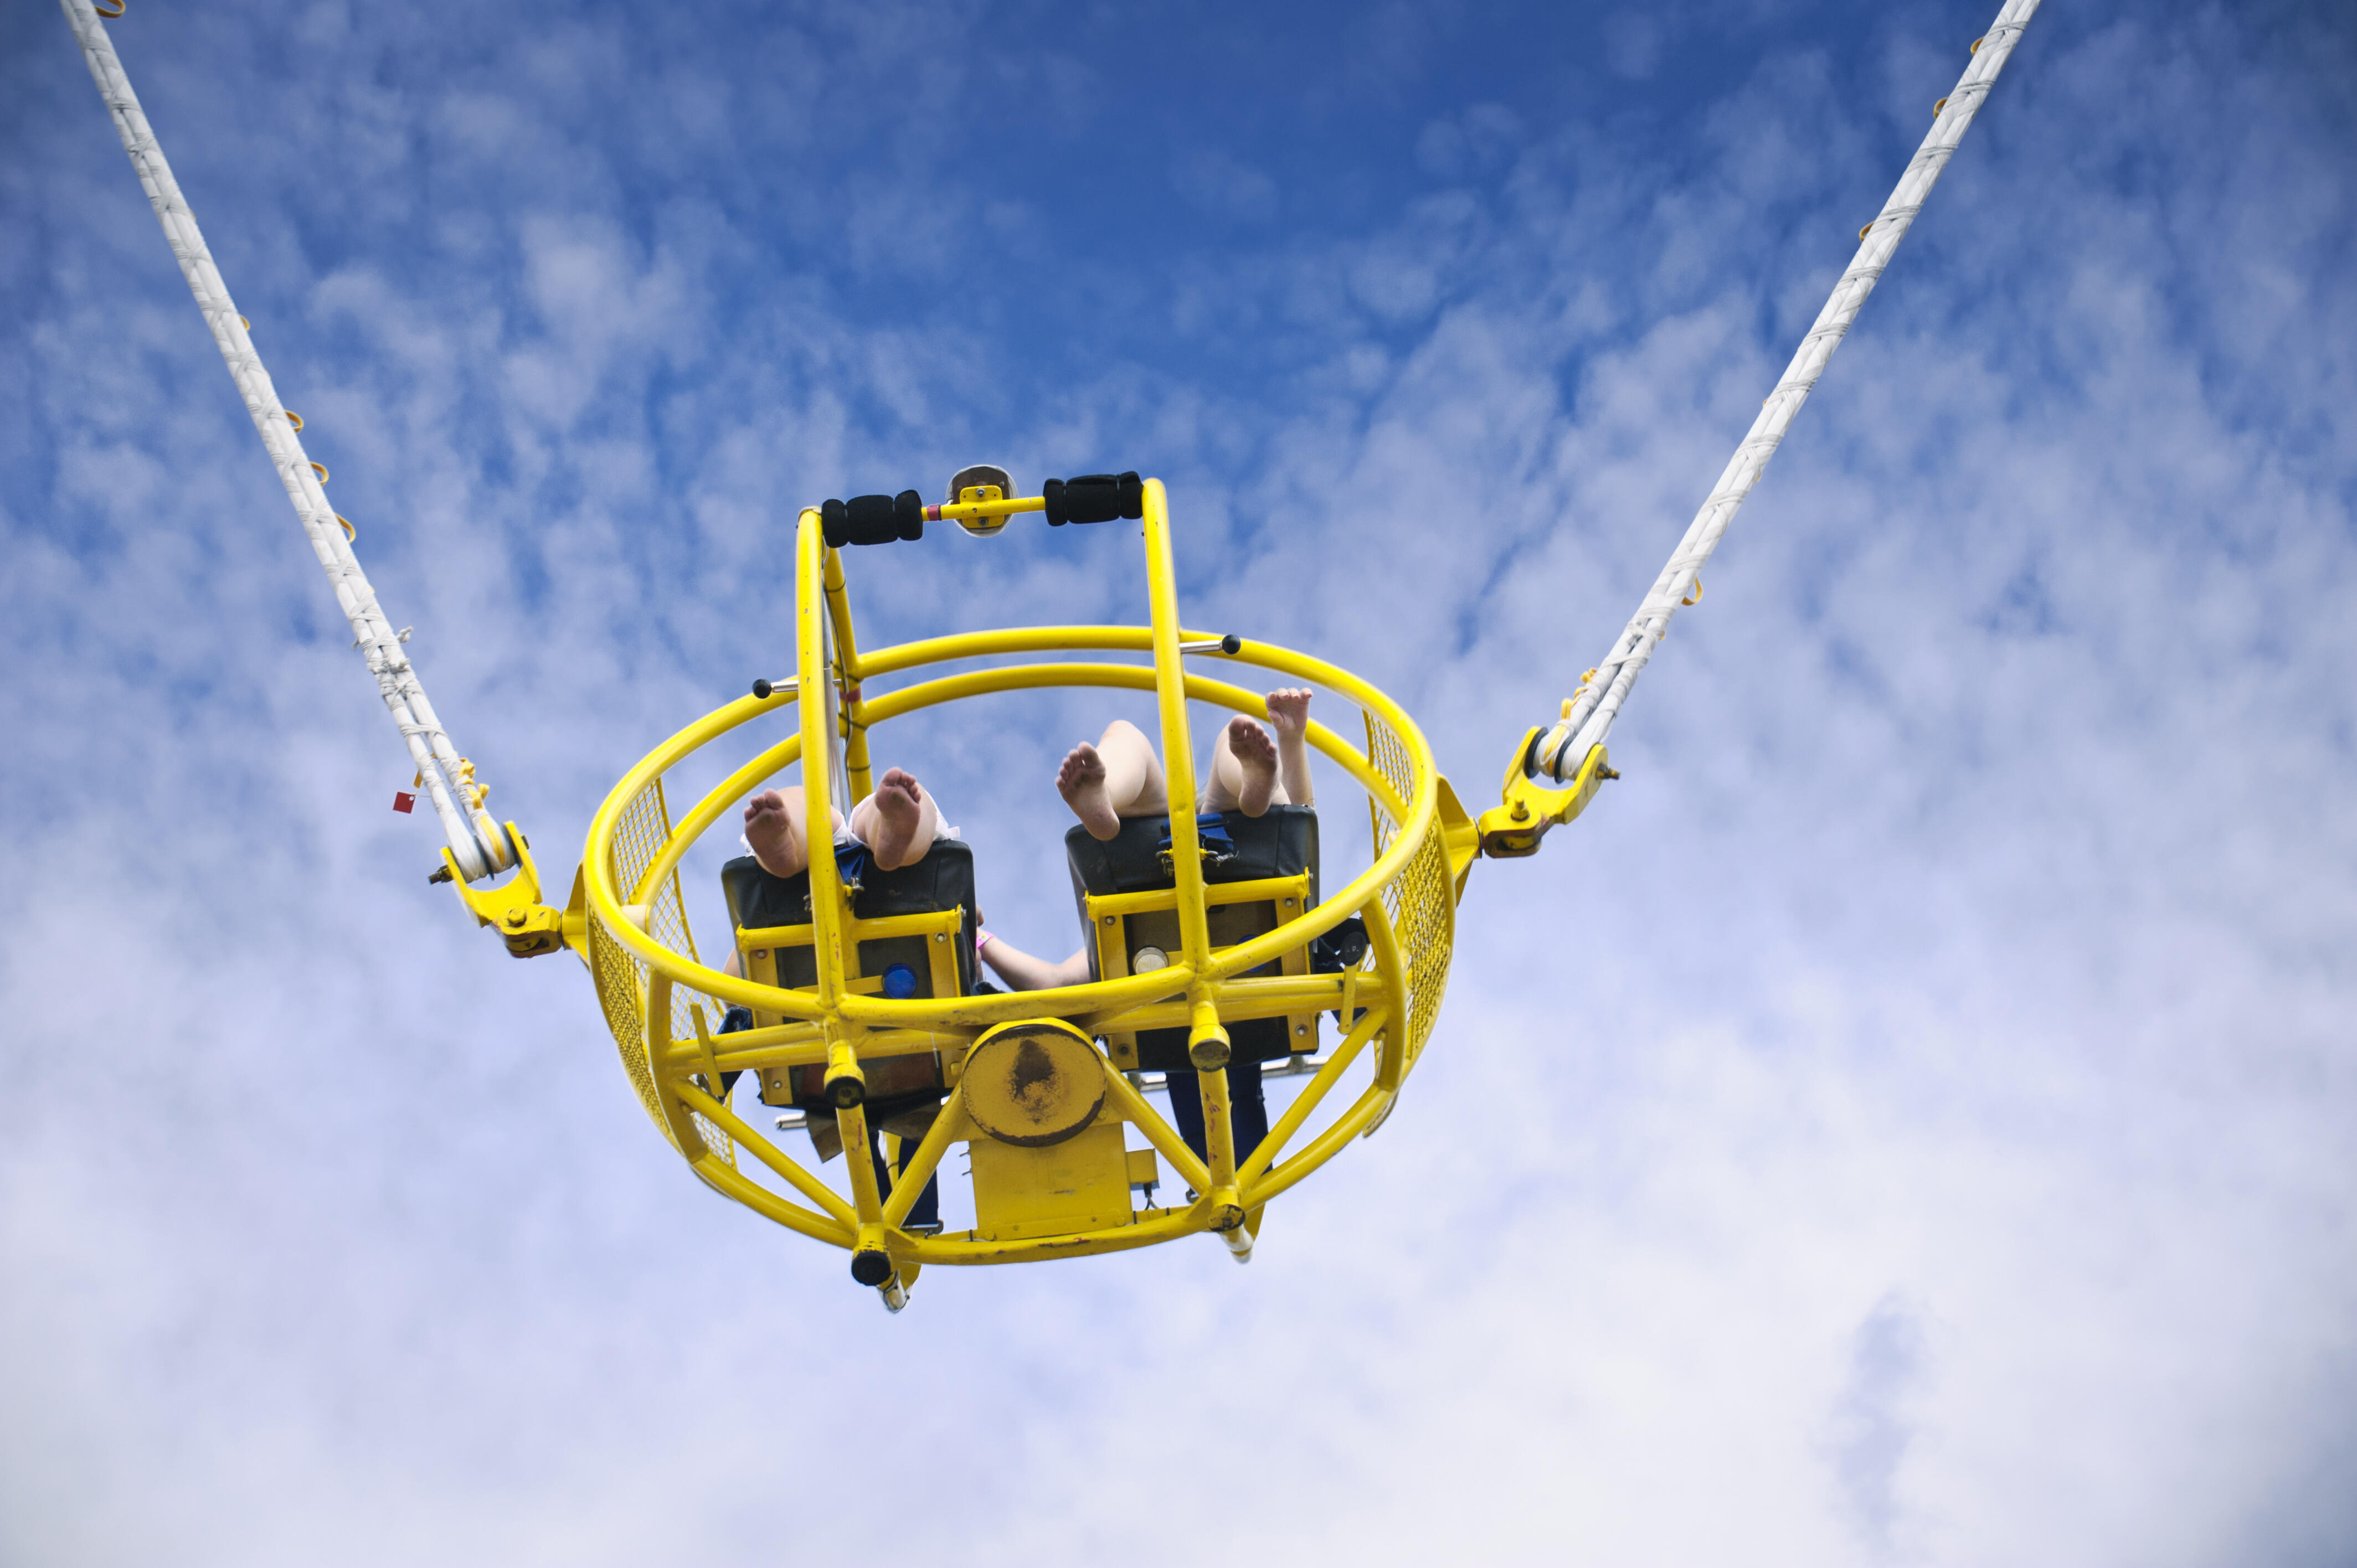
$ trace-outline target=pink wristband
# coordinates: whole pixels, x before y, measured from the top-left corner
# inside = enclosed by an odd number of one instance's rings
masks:
[[[974,945],[978,954],[993,939],[987,931],[977,929]]]

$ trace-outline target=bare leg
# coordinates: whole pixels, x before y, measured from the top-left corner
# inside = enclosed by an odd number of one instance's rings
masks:
[[[1308,688],[1291,688],[1268,693],[1266,699],[1271,728],[1275,735],[1278,762],[1278,797],[1287,803],[1302,806],[1314,806],[1314,791],[1305,740],[1308,709],[1313,693]]]
[[[910,775],[897,768],[888,771],[871,794],[856,806],[850,817],[850,832],[867,845],[878,870],[890,871],[917,862],[929,852],[939,829],[939,811],[935,800]]]
[[[744,814],[744,833],[759,865],[772,875],[788,878],[808,868],[808,851],[803,789],[798,786],[759,793],[748,802]]]
[[[1135,725],[1118,719],[1109,725],[1096,746],[1078,746],[1066,757],[1057,775],[1057,789],[1093,838],[1107,842],[1117,834],[1122,818],[1160,815],[1168,811],[1167,784],[1151,743]]]
[[[1277,781],[1278,754],[1266,731],[1241,714],[1231,721],[1215,743],[1212,764],[1199,809],[1206,812],[1239,811],[1247,817],[1262,816],[1271,803],[1290,803]]]

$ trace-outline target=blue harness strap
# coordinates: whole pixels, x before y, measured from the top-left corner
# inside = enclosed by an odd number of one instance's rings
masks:
[[[834,847],[841,881],[846,887],[856,889],[861,886],[863,875],[870,865],[870,852],[866,844],[856,839],[837,839]]]

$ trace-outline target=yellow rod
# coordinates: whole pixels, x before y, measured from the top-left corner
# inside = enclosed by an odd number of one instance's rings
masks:
[[[1236,1172],[1239,1187],[1249,1188],[1268,1168],[1363,1048],[1383,1022],[1380,1009],[1371,1009],[1339,1044],[1326,1064],[1311,1079],[1253,1155]]]
[[[1099,1008],[1125,1009],[1185,990],[1194,976],[1182,963],[1167,969],[1118,979],[1043,990],[942,1000],[897,1000],[853,993],[845,996],[840,1015],[876,1029],[970,1031],[1020,1018],[1079,1016]]]
[[[1217,908],[1232,904],[1291,900],[1302,888],[1306,876],[1278,876],[1205,886],[1206,908]],[[1160,907],[1161,890],[1096,897],[1092,903],[1099,914],[1125,915],[1150,911]]]
[[[823,1038],[804,1037],[783,1043],[774,1041],[739,1047],[735,1043],[756,1030],[714,1036],[716,1059],[723,1071],[759,1071],[770,1069],[816,1065],[825,1062],[829,1047]],[[675,1042],[662,1061],[667,1071],[693,1070],[701,1060],[684,1042]],[[775,1029],[758,1033],[775,1035]],[[783,1027],[810,1027],[799,1025]],[[720,1048],[725,1041],[729,1048]]]
[[[866,736],[868,726],[864,715],[864,702],[856,694],[845,707],[845,757],[848,786],[855,804],[874,791]]]
[[[837,654],[845,680],[855,684],[863,676],[854,634],[852,615],[847,598],[845,573],[841,552],[832,546],[824,548],[822,583],[835,639]]]
[[[1004,498],[996,501],[952,502],[927,506],[924,510],[927,521],[957,521],[1005,517],[1030,511],[1045,510],[1046,503],[1044,497]]]
[[[1192,758],[1184,669],[1166,494],[1160,480],[1148,478],[1144,484],[1143,519],[1154,649],[1155,681],[1168,798],[1168,817],[1177,910],[1186,963],[1198,974],[1205,973],[1211,962],[1195,811],[1198,789]]]
[[[732,1110],[688,1082],[676,1082],[670,1087],[683,1102],[728,1133],[739,1147],[746,1150],[818,1206],[841,1230],[840,1244],[848,1245],[858,1222],[856,1213],[838,1195],[737,1117]]]
[[[896,1174],[893,1192],[880,1211],[883,1224],[896,1230],[903,1224],[929,1178],[933,1176],[952,1144],[958,1140],[963,1120],[962,1083],[952,1090],[935,1115],[935,1120],[911,1155],[905,1169]]]
[[[1234,1187],[1237,1181],[1235,1152],[1228,1079],[1224,1067],[1197,1073],[1204,1119],[1209,1185],[1196,1188],[1200,1196],[1207,1196],[1220,1188]],[[1175,1082],[1168,1086],[1174,1094],[1179,1091]]]
[[[657,1089],[657,1098],[668,1134],[683,1155],[693,1161],[697,1157],[694,1150],[702,1147],[701,1136],[692,1119],[662,1093],[672,1081],[659,1066],[671,1053],[673,1043],[671,1032],[673,983],[668,975],[651,972],[641,1000],[642,1012],[639,1043],[641,1062]]]
[[[861,1225],[870,1225],[881,1222],[881,1199],[874,1160],[870,1152],[864,1107],[856,1105],[836,1110],[836,1118],[842,1139],[853,1196],[853,1208]]]
[[[709,1155],[693,1163],[700,1175],[717,1189],[753,1210],[805,1236],[848,1249],[853,1245],[855,1233],[828,1222],[824,1218],[791,1202],[752,1181],[717,1155]]]
[[[1267,1175],[1242,1196],[1246,1208],[1259,1208],[1319,1167],[1361,1133],[1393,1098],[1394,1092],[1372,1084],[1348,1112],[1309,1145],[1281,1168]]]
[[[1370,899],[1360,910],[1375,959],[1374,972],[1381,983],[1389,1019],[1376,1076],[1375,1086],[1387,1091],[1396,1090],[1409,1066],[1405,1054],[1410,1026],[1405,972],[1394,929],[1380,897]]]
[[[737,1047],[732,1043],[754,1032],[715,1036],[716,1059],[724,1071],[759,1071],[770,1069],[823,1065],[830,1060],[833,1047],[822,1037],[802,1037],[785,1043]],[[920,1054],[965,1043],[965,1036],[935,1031],[873,1031],[863,1035],[854,1048],[855,1058],[864,1061]],[[666,1071],[694,1071],[703,1064],[693,1045],[675,1041],[662,1058]],[[723,1042],[730,1042],[730,1048],[719,1048]]]
[[[1149,628],[1116,626],[1049,626],[957,633],[893,646],[868,655],[863,662],[863,679],[927,665],[1015,653],[1085,650],[1146,652],[1153,645]],[[1202,640],[1207,635],[1189,634],[1191,640]]]
[[[872,791],[866,728],[859,686],[863,672],[856,645],[841,551],[829,546],[825,551],[823,585],[830,619],[834,628],[836,654],[848,692],[842,708],[845,769],[852,800],[845,803],[845,811]]]
[[[1135,1124],[1153,1147],[1170,1162],[1175,1173],[1200,1194],[1210,1190],[1212,1185],[1208,1168],[1166,1120],[1161,1117],[1109,1060],[1103,1062],[1108,1095],[1118,1106],[1123,1118]]]
[[[758,1056],[773,1047],[790,1047],[809,1045],[823,1047],[821,1034],[813,1024],[803,1020],[715,1036],[715,1047],[723,1061],[737,1069],[749,1064],[731,1058]],[[671,1060],[683,1061],[676,1047]],[[771,1061],[761,1065],[779,1065]]]
[[[1223,982],[1211,988],[1222,1022],[1235,1022],[1329,1010],[1341,1004],[1342,981],[1339,975],[1318,975],[1257,977]],[[1189,1003],[1169,1002],[1075,1020],[1086,1030],[1094,1034],[1189,1026],[1192,1020]]]
[[[821,1034],[808,1033],[780,1042],[778,1037],[785,1028],[812,1029],[811,1026],[798,1024],[771,1029],[714,1036],[716,1059],[724,1070],[734,1071],[818,1065],[827,1062],[832,1048]],[[865,1062],[898,1057],[934,1053],[968,1043],[963,1032],[878,1030],[864,1032],[853,1051],[856,1059]],[[662,1059],[666,1070],[693,1072],[703,1064],[693,1044],[674,1040]],[[739,1047],[734,1042],[759,1036],[772,1042]]]
[[[890,1250],[894,1257],[927,1265],[967,1266],[1028,1262],[1103,1254],[1149,1246],[1205,1229],[1203,1221],[1185,1210],[1154,1212],[1149,1217],[1084,1233],[996,1241],[972,1237],[913,1238],[905,1244],[895,1241]]]
[[[824,545],[819,512],[808,508],[799,516],[796,585],[798,693],[811,696],[799,703],[802,789],[819,1008],[831,1012],[845,994],[840,934],[842,894],[839,871],[833,850],[833,737],[826,734],[828,703],[820,698],[832,675],[825,652]]]

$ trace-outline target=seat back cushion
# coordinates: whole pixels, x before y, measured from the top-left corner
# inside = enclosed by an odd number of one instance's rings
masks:
[[[977,978],[973,939],[978,927],[972,849],[961,840],[942,839],[917,863],[890,871],[877,870],[863,851],[837,856],[848,880],[857,881],[851,910],[856,918],[868,919],[964,908],[957,955],[961,993],[973,994]],[[737,929],[803,925],[812,922],[808,871],[783,879],[770,875],[748,854],[726,862],[720,874],[734,924]],[[789,986],[814,984],[816,969],[810,948],[781,950],[780,983]],[[862,943],[862,958],[890,961],[883,949],[904,939],[884,939]],[[875,972],[882,964],[863,962],[863,969]]]

